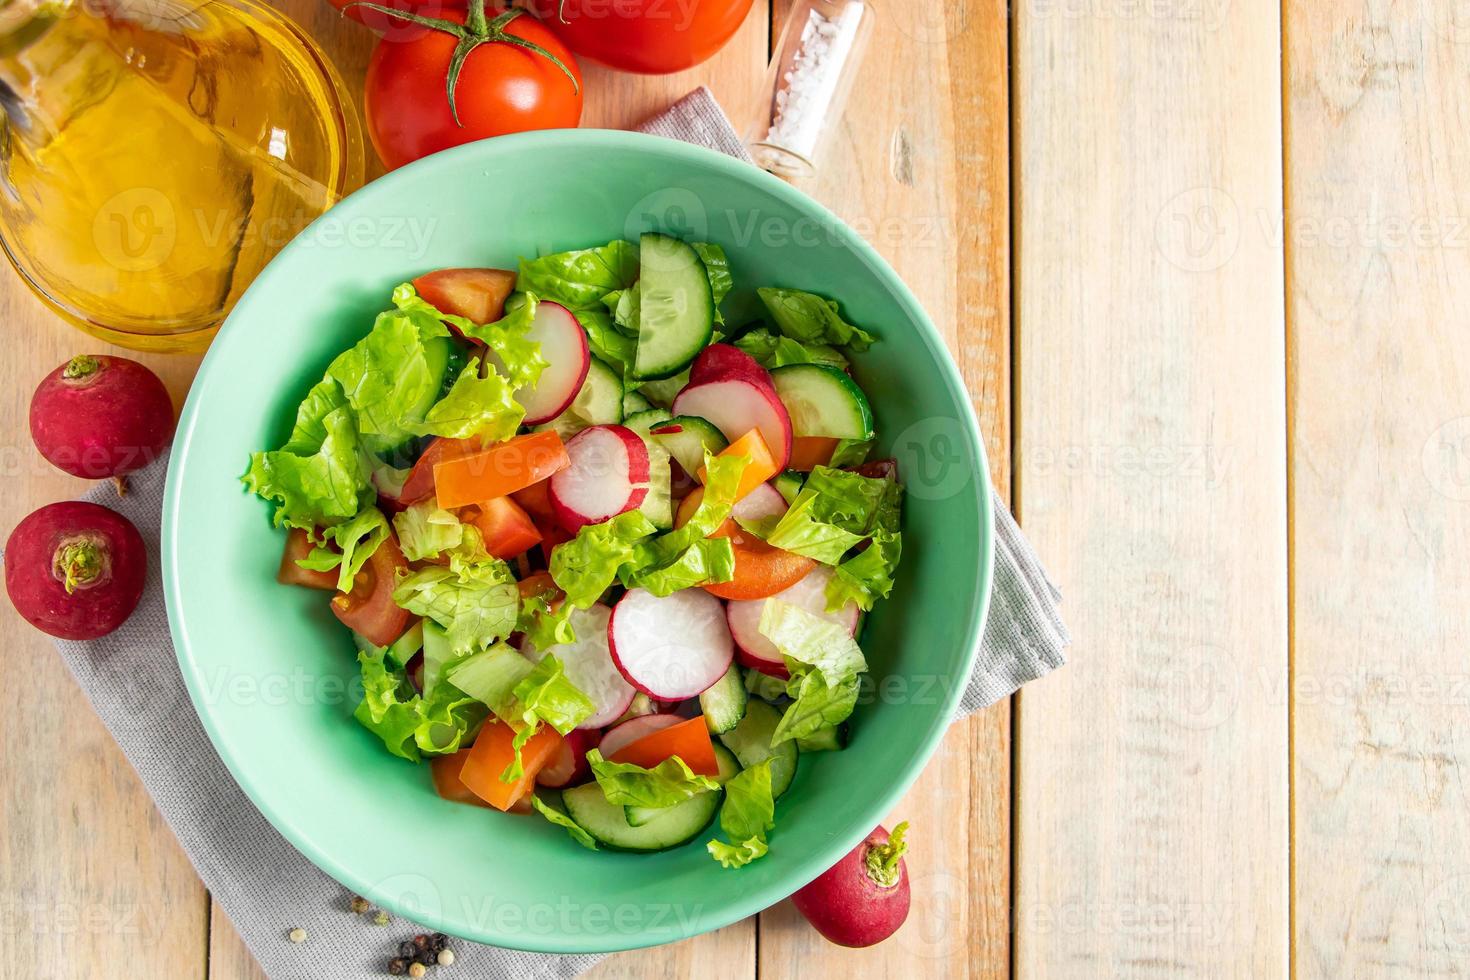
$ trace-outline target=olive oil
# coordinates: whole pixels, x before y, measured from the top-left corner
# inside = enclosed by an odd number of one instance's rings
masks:
[[[245,287],[289,238],[362,180],[362,147],[354,107],[334,71],[315,45],[291,21],[251,0],[68,0],[58,2],[13,1],[0,7],[0,100],[6,112],[0,137],[0,241],[18,272],[48,305],[87,331],[111,342],[146,350],[201,350]]]

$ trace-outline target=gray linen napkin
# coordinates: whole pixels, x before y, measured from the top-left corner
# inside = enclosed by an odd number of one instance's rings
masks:
[[[148,546],[149,580],[138,610],[120,630],[95,642],[57,642],[62,657],[139,776],[204,883],[272,980],[349,980],[382,974],[394,945],[422,930],[396,916],[387,927],[374,926],[370,917],[346,914],[350,895],[285,841],[243,794],[217,756],[190,703],[171,644],[161,582],[160,525],[167,458],[132,476],[130,493],[119,500],[110,484],[102,484],[88,496],[133,520]],[[1062,664],[1067,635],[1056,608],[1060,596],[1004,506],[997,497],[995,578],[990,616],[979,656],[961,702],[961,716],[989,705]],[[538,955],[454,939],[456,978],[571,978],[591,967],[601,955]],[[702,87],[642,129],[709,145],[743,158],[744,151],[708,90]],[[285,933],[297,925],[308,931],[306,944],[290,944]]]

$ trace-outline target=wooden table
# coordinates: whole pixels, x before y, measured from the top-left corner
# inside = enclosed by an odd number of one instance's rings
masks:
[[[999,0],[873,0],[882,21],[831,162],[807,189],[865,233],[915,289],[941,327],[970,386],[1000,486],[1061,585],[1075,639],[1069,668],[956,728],[892,818],[913,822],[914,913],[894,940],[863,953],[826,946],[785,903],[716,934],[606,960],[595,976],[822,977],[1376,976],[1461,974],[1470,957],[1470,812],[1463,778],[1470,586],[1470,390],[1470,283],[1470,21],[1463,4],[1309,0],[1024,0],[1010,13]],[[8,695],[0,754],[0,940],[6,976],[240,978],[260,975],[49,646],[5,608],[0,673]],[[57,321],[5,274],[4,496],[0,524],[81,489],[36,459],[23,425],[30,389],[43,372],[90,343]],[[712,62],[679,77],[636,78],[587,69],[587,125],[629,126],[702,81],[735,113],[748,105],[787,0],[762,1],[734,42]],[[283,0],[327,45],[349,79],[360,78],[370,39],[315,0]],[[195,364],[190,358],[151,358],[181,400]]]

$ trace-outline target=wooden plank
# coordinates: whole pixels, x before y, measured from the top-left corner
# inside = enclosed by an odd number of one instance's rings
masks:
[[[706,64],[676,75],[652,77],[621,74],[593,64],[582,64],[586,97],[582,125],[588,127],[631,128],[699,85],[707,84],[733,117],[747,113],[765,69],[768,21],[764,3],[760,2],[731,42]],[[615,955],[586,975],[594,980],[639,976],[705,976],[718,980],[736,980],[753,976],[755,968],[755,923],[752,919],[711,934],[666,947]],[[277,5],[301,21],[324,46],[353,90],[358,91],[371,49],[371,34],[353,23],[343,22],[322,0],[277,0]],[[211,980],[263,980],[263,975],[226,917],[215,908],[210,943]],[[383,172],[369,147],[369,177]]]
[[[1470,309],[1470,148],[1462,118],[1470,93],[1470,24],[1455,4],[1426,6],[1295,0],[1287,5],[1289,178],[1287,197],[1294,433],[1291,448],[1294,558],[1295,902],[1295,956],[1300,976],[1438,976],[1463,973],[1470,950],[1470,806],[1465,787],[1466,599],[1470,592],[1470,336],[1464,321]]]
[[[941,330],[966,379],[980,420],[996,485],[1007,494],[1010,474],[1010,309],[1007,37],[1004,3],[978,2],[881,11],[848,109],[821,173],[801,185],[867,237],[915,291]],[[925,772],[884,823],[910,820],[915,844],[909,858],[913,905],[907,924],[887,943],[862,951],[840,949],[822,940],[786,901],[761,916],[760,973],[764,978],[913,977],[916,972],[947,977],[1002,977],[1009,969],[1010,831],[1010,710],[1005,702],[953,727]]]
[[[1282,212],[1279,8],[1267,0],[1227,3],[1025,4],[1018,13],[1014,45],[1017,213],[1018,495],[1025,528],[1062,588],[1075,643],[1068,668],[1020,694],[1017,725],[1015,971],[1021,977],[1129,976],[1282,976],[1288,960],[1287,676],[1284,290],[1282,253],[1258,228]]]

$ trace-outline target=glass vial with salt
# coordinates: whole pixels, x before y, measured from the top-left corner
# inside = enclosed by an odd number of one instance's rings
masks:
[[[799,0],[793,6],[773,54],[764,85],[761,108],[746,142],[758,165],[785,178],[810,176],[831,134],[837,128],[846,96],[860,61],[873,18],[872,9],[864,0]]]

